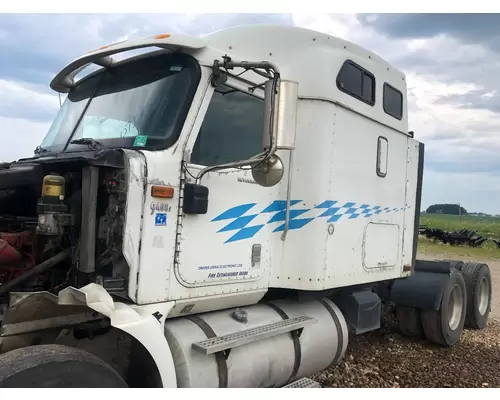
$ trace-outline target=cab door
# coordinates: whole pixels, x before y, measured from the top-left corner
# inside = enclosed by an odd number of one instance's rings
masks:
[[[268,214],[266,208],[275,196],[276,188],[265,188],[255,184],[249,167],[242,169],[227,169],[207,172],[198,183],[208,188],[208,208],[205,214],[184,214],[180,226],[180,242],[176,277],[183,286],[192,287],[209,286],[231,283],[240,290],[248,288],[262,288],[268,286],[268,269],[270,264]],[[264,125],[264,93],[260,89],[252,92],[248,83],[229,78],[225,84],[220,84],[208,93],[202,108],[206,110],[201,123],[196,124],[188,141],[184,176],[187,183],[195,183],[195,179],[203,168],[248,159],[262,152],[262,133]]]

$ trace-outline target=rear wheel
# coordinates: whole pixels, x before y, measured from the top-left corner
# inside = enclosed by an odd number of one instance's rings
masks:
[[[462,271],[462,270],[464,266],[465,265],[463,261],[455,260],[442,260],[450,263],[450,267],[452,268],[456,268],[457,270]]]
[[[0,388],[126,388],[126,384],[119,374],[110,366],[97,357],[80,349],[58,345],[37,345],[13,350],[0,356]]]
[[[465,282],[461,273],[453,269],[443,294],[439,310],[426,310],[422,311],[422,325],[426,338],[433,343],[445,346],[453,346],[459,341],[463,330],[465,320],[467,300],[467,292]]]
[[[488,317],[490,312],[492,287],[490,270],[487,264],[472,262],[466,262],[462,270],[467,289],[467,310],[465,322],[465,327],[476,329],[482,329],[486,327]]]
[[[424,336],[423,331],[421,320],[421,310],[413,307],[405,307],[401,306],[396,308],[396,315],[401,333],[406,336],[414,338],[421,338]]]

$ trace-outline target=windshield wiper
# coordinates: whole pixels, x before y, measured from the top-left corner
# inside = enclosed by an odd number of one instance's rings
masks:
[[[99,142],[91,138],[79,138],[81,139],[76,139],[71,141],[70,144],[87,145],[90,150],[96,151],[105,148],[105,146]]]
[[[100,143],[91,139],[81,138],[83,139],[77,139],[73,141],[71,140],[77,131],[89,107],[92,100],[96,94],[103,80],[107,73],[105,70],[101,75],[88,100],[75,125],[69,136],[63,151],[66,151],[68,145],[72,143],[77,144],[87,144],[92,151],[93,149],[91,146],[101,145],[103,147]],[[82,140],[85,140],[85,143],[75,143]],[[92,141],[92,144],[88,144],[88,141]],[[99,148],[95,148],[96,151]]]

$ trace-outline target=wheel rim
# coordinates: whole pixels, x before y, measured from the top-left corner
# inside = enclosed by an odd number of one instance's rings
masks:
[[[478,310],[480,314],[480,315],[484,315],[486,312],[488,307],[490,294],[490,291],[488,279],[484,276],[483,276],[480,281],[479,286],[479,301]]]
[[[463,305],[463,293],[459,285],[454,285],[450,294],[448,306],[448,311],[449,319],[448,324],[451,330],[457,329],[460,323],[462,315]]]

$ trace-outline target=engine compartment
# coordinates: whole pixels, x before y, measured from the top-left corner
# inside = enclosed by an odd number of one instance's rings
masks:
[[[17,163],[0,165],[0,325],[3,313],[8,304],[10,292],[23,292],[46,291],[56,294],[67,286],[81,287],[93,282],[103,285],[112,294],[126,298],[126,283],[128,279],[128,267],[122,253],[122,240],[126,199],[126,182],[122,156],[114,155],[112,163],[108,158],[98,161],[94,157],[71,159],[41,159]]]

